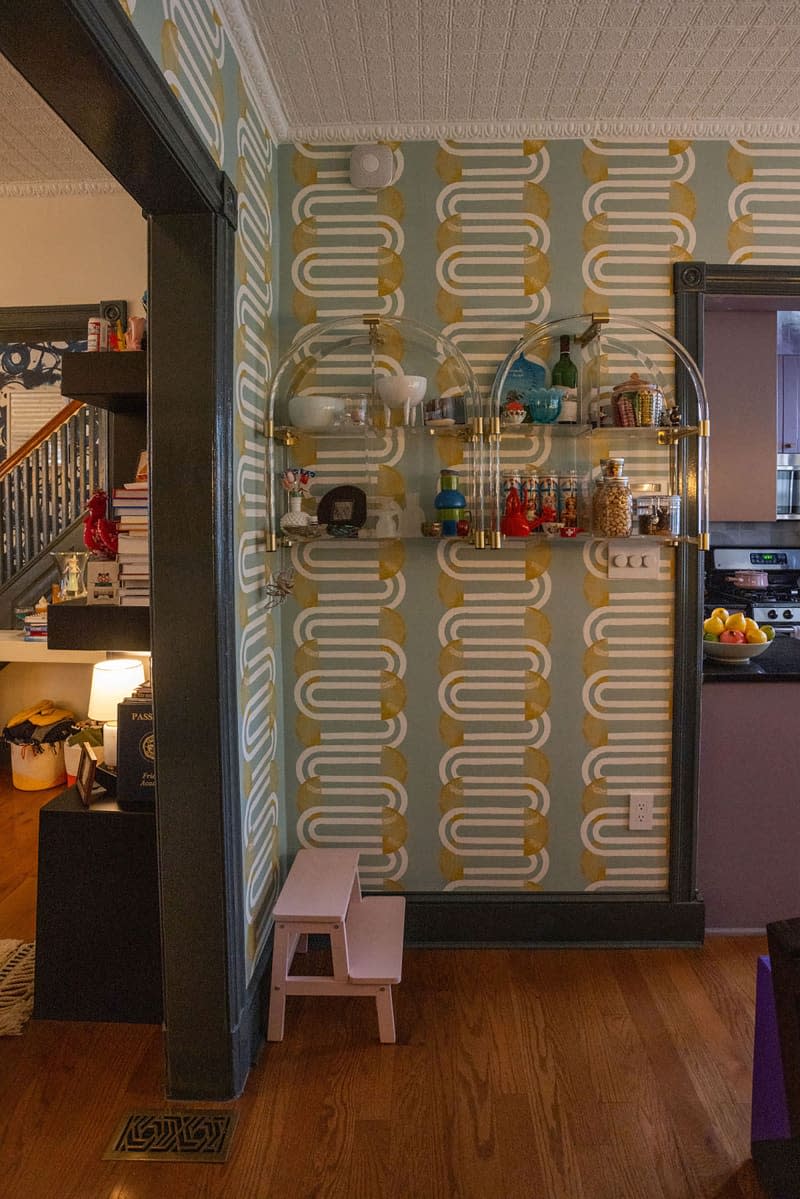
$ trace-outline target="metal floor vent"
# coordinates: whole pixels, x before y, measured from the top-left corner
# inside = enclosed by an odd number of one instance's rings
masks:
[[[236,1112],[207,1110],[188,1112],[142,1111],[129,1114],[122,1119],[109,1146],[103,1155],[103,1160],[127,1160],[224,1163],[227,1159],[237,1118]]]

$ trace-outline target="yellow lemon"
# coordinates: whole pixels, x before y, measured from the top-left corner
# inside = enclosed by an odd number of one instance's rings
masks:
[[[735,631],[744,632],[746,627],[746,618],[742,612],[736,612],[728,616],[724,623],[726,631]]]
[[[724,631],[725,625],[724,621],[718,616],[712,616],[703,621],[703,629],[704,633],[719,634]]]
[[[768,641],[768,635],[760,629],[756,628],[755,630],[748,630],[745,635],[746,642],[750,644],[762,644]]]
[[[751,618],[745,618],[745,634],[758,631],[759,627],[758,623]]]
[[[712,611],[711,616],[713,618],[715,617],[720,619],[724,622],[728,619],[729,615],[728,610],[722,607],[717,607]]]

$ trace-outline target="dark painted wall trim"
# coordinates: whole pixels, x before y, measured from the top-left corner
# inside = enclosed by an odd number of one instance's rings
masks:
[[[240,1008],[246,1008],[242,945],[239,781],[236,751],[234,564],[232,541],[232,317],[233,239],[237,202],[234,186],[216,166],[117,0],[4,0],[0,32],[0,49],[150,216],[149,289],[149,405],[153,528],[151,549],[154,688],[157,750],[158,826],[168,1092],[179,1098],[223,1098],[241,1091],[252,1046],[241,1044]]]
[[[676,661],[685,665],[676,679],[673,737],[673,777],[678,780],[678,791],[674,790],[670,874],[670,888],[673,899],[684,902],[694,894],[697,809],[697,772],[699,764],[700,704],[692,698],[696,690],[691,678],[701,678],[701,646],[686,644],[685,631],[691,620],[680,620],[676,615]],[[704,351],[704,304],[706,295],[800,295],[800,268],[794,266],[713,264],[700,261],[677,263],[673,268],[673,288],[675,299],[675,335],[695,360],[702,372]],[[679,596],[680,609],[693,621],[702,611],[703,555],[694,553],[680,576],[683,580]],[[685,410],[693,391],[680,364],[677,371],[677,403]],[[710,406],[711,445],[713,452],[714,408],[712,399]]]
[[[235,1069],[229,1031],[238,1024],[237,974],[242,957],[235,941],[241,873],[233,847],[238,839],[238,762],[236,755],[235,650],[231,603],[233,593],[232,496],[234,492],[230,424],[232,375],[229,330],[233,230],[224,219],[208,212],[151,217],[150,322],[149,332],[152,547],[152,631],[157,757],[156,764],[162,900],[163,948],[169,1093],[175,1097],[216,1098],[237,1093],[245,1082]]]
[[[221,173],[117,0],[3,0],[0,28],[0,49],[146,212],[165,211],[188,212],[206,209],[224,214],[235,225],[236,211]]]
[[[703,902],[673,903],[662,894],[610,895],[599,896],[582,894],[488,896],[483,894],[453,896],[434,893],[412,893],[407,896],[405,938],[407,946],[469,947],[474,946],[525,946],[566,945],[587,947],[605,945],[700,945],[704,934],[704,907]]]

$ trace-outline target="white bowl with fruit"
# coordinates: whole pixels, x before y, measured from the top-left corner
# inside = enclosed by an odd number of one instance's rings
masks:
[[[714,660],[735,663],[750,661],[768,649],[775,635],[774,628],[769,625],[759,626],[757,622],[740,612],[730,613],[725,608],[716,608],[703,624],[703,650],[706,655]]]

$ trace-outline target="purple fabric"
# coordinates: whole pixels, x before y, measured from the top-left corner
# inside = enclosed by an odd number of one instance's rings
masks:
[[[772,983],[771,964],[768,956],[760,956],[757,965],[755,1026],[752,1092],[751,1142],[788,1139],[791,1134],[784,1088],[783,1073]]]

